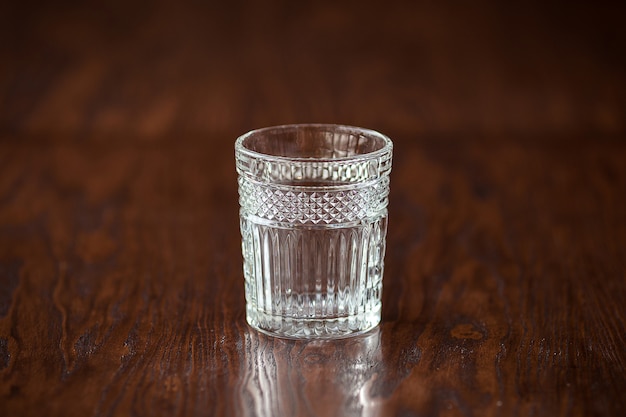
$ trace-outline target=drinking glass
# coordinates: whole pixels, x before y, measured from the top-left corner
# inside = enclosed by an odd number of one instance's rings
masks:
[[[249,132],[236,139],[235,150],[238,178],[247,321],[252,327],[271,335],[290,338],[335,338],[363,333],[375,327],[380,321],[390,171],[393,145],[388,137],[375,131],[362,128],[338,125],[308,124],[270,127]]]

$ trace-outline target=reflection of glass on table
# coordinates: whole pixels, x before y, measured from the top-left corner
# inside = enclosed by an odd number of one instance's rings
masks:
[[[378,403],[370,398],[369,392],[372,382],[376,380],[382,358],[380,343],[380,333],[377,329],[369,333],[352,338],[330,342],[322,341],[296,342],[268,337],[255,333],[248,333],[245,340],[246,346],[245,366],[240,378],[243,385],[241,389],[237,413],[244,416],[349,415],[375,416],[378,412]]]

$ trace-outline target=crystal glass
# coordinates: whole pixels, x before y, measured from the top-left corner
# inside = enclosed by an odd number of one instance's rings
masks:
[[[392,152],[392,143],[389,138],[375,131],[349,126],[310,124],[272,127],[251,131],[238,138],[235,145],[240,201],[240,221],[248,324],[270,335],[292,338],[334,338],[366,332],[379,324],[381,315],[381,296],[387,223],[387,211]]]

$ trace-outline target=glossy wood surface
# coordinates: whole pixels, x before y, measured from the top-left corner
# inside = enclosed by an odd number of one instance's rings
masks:
[[[620,416],[626,414],[626,68],[622,9],[615,5],[570,5],[482,2],[454,6],[430,2],[356,2],[176,3],[135,1],[88,5],[82,2],[1,4],[0,125],[0,416]],[[377,129],[391,136],[395,144],[381,326],[369,335],[337,341],[314,342],[273,339],[246,326],[233,143],[237,135],[256,127],[295,122],[345,123]]]

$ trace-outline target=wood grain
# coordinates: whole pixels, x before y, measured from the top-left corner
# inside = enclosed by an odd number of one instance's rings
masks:
[[[66,1],[55,4],[2,4],[0,86],[0,416],[553,416],[620,416],[626,413],[626,168],[626,63],[618,47],[625,39],[619,6],[604,6],[478,3],[454,7],[432,3],[391,2],[383,8],[373,3],[295,2],[172,4],[164,1],[96,4]],[[260,335],[246,326],[233,143],[237,135],[257,126],[310,121],[347,123],[380,129],[395,141],[381,327],[365,336],[330,342],[289,341]]]

